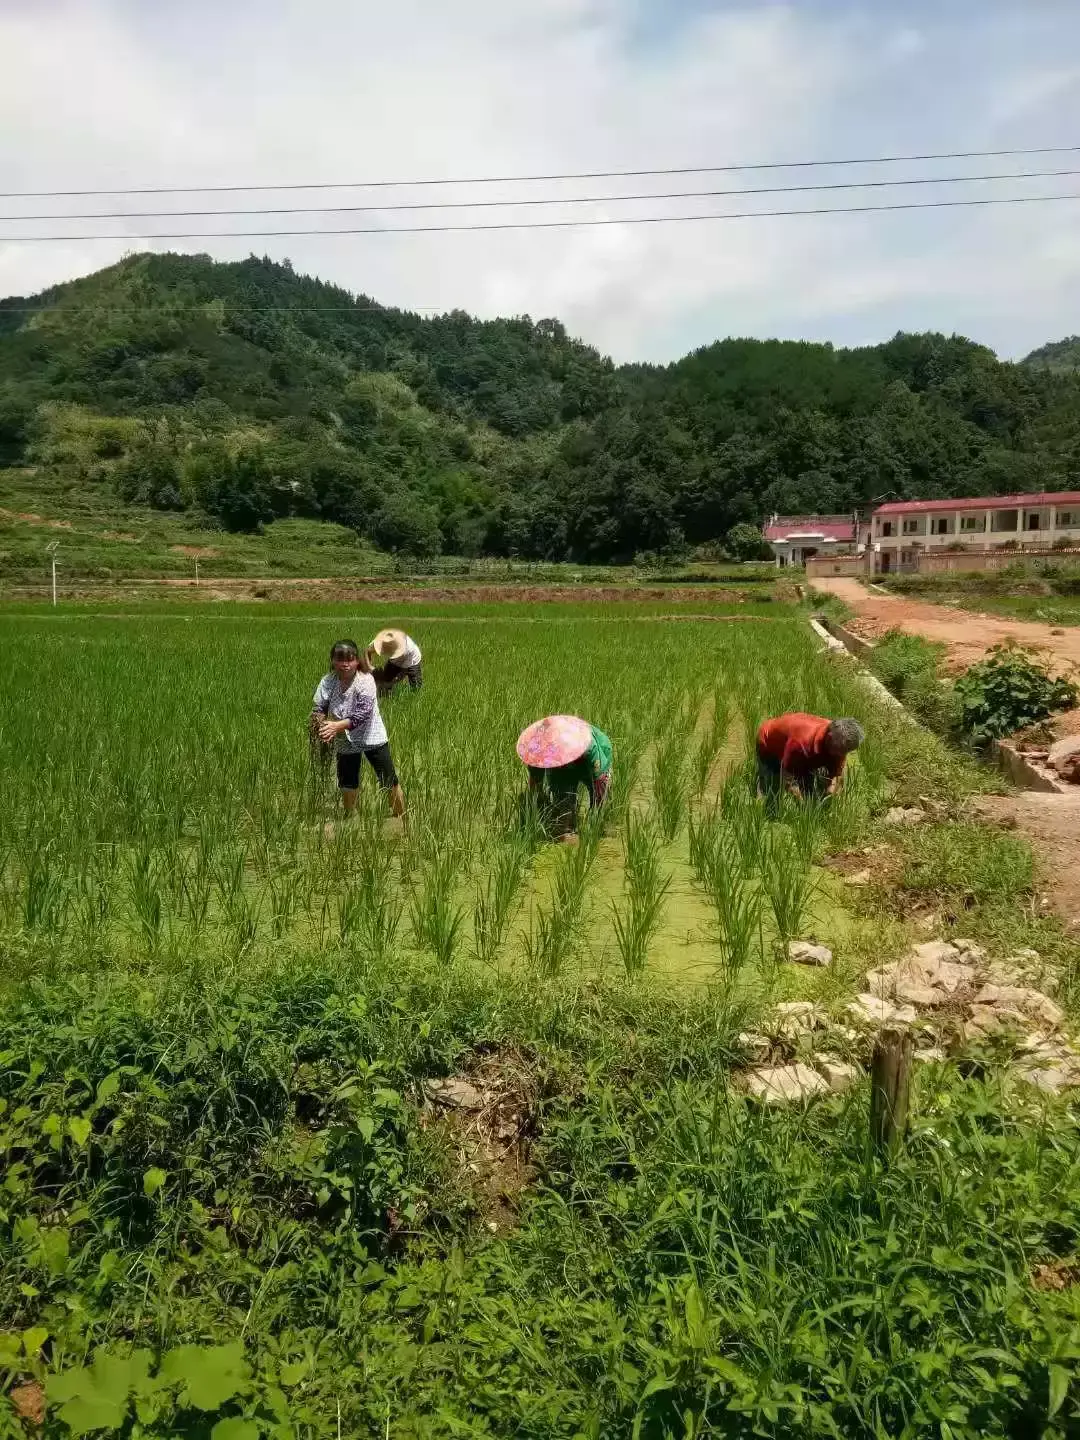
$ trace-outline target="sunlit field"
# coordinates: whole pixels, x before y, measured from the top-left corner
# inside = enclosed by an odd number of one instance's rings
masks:
[[[383,701],[392,749],[408,802],[407,824],[392,821],[368,771],[357,818],[337,826],[333,771],[309,751],[305,721],[330,642],[347,633],[366,643],[381,617],[238,617],[209,612],[130,619],[71,616],[3,620],[5,663],[0,685],[5,761],[0,783],[5,969],[93,970],[100,966],[236,969],[277,963],[289,949],[429,953],[445,964],[527,965],[548,976],[575,965],[639,971],[653,959],[675,969],[690,929],[689,964],[728,975],[769,962],[774,942],[795,935],[810,903],[809,868],[825,833],[835,843],[857,826],[881,779],[881,742],[865,747],[844,801],[831,809],[793,806],[785,824],[770,827],[751,795],[744,758],[755,727],[766,715],[795,707],[865,715],[866,700],[844,676],[817,663],[811,632],[773,606],[773,614],[714,621],[614,620],[598,615],[528,623],[529,615],[416,624],[425,655],[425,688]],[[552,712],[579,713],[612,736],[616,755],[610,805],[584,828],[580,848],[554,854],[522,802],[525,775],[513,743],[527,722]]]
[[[992,781],[866,691],[850,665],[824,656],[802,613],[771,602],[702,617],[641,607],[430,607],[403,613],[171,606],[143,613],[10,607],[0,622],[0,1436],[114,1434],[158,1440],[321,1440],[328,1436],[692,1439],[1075,1435],[1080,1162],[1075,1106],[1018,1094],[995,1055],[922,1069],[910,1142],[888,1167],[867,1152],[866,1083],[788,1110],[758,1109],[731,1082],[752,1030],[781,998],[811,996],[838,1017],[866,970],[918,938],[913,909],[994,949],[1033,943],[1060,960],[1063,1003],[1075,1003],[1076,945],[1034,907],[1031,855],[1019,839],[952,819],[882,836],[885,807],[926,795],[945,804]],[[424,649],[424,687],[381,702],[408,814],[394,819],[368,768],[355,816],[343,818],[332,773],[307,741],[311,696],[334,639],[366,641],[386,623],[402,624]],[[582,818],[576,847],[549,843],[513,744],[528,722],[557,711],[579,714],[612,737],[615,777],[604,809]],[[790,708],[858,717],[868,732],[837,800],[767,809],[755,794],[752,738],[761,719]],[[835,964],[812,972],[785,961],[787,940],[825,939]],[[887,864],[864,889],[843,879],[884,851]]]

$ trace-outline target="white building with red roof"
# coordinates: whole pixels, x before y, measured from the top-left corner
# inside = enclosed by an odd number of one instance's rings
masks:
[[[875,507],[870,524],[871,568],[874,574],[918,571],[923,556],[949,551],[1044,551],[1048,549],[1080,547],[1080,490],[958,499],[888,502]]]
[[[803,565],[810,558],[824,558],[831,555],[861,553],[864,547],[856,538],[857,523],[854,514],[843,515],[785,516],[773,515],[763,528],[764,537],[773,549],[777,565],[782,567]]]

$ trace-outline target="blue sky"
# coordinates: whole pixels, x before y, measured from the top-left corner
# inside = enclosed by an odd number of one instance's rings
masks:
[[[713,3],[709,0],[399,0],[392,8],[343,0],[198,0],[150,5],[138,0],[8,0],[0,8],[6,86],[0,91],[0,190],[509,174],[755,162],[1080,143],[1080,6],[1065,0],[890,5],[873,0]],[[392,235],[172,242],[229,259],[257,250],[390,303],[433,310],[463,307],[480,314],[551,314],[616,358],[664,361],[728,333],[827,339],[839,344],[871,343],[903,328],[965,332],[1011,357],[1080,327],[1080,201],[1055,205],[463,235]],[[839,170],[748,173],[564,186],[562,195],[697,189],[1080,167],[1077,155]],[[0,246],[0,294],[24,293],[96,268],[148,243],[127,238],[141,222],[109,222],[115,240]],[[598,205],[595,215],[768,208],[889,198],[890,192],[837,193]],[[1080,175],[960,187],[955,195],[1078,192]],[[556,188],[394,192],[399,200],[505,198],[554,193]],[[126,208],[113,202],[7,202],[3,214]],[[59,220],[0,226],[1,235],[103,228]],[[195,196],[127,209],[260,203],[257,198]],[[142,222],[141,228],[256,227],[269,222]],[[339,216],[283,217],[280,225],[349,224]],[[381,193],[341,191],[321,203],[369,203]],[[899,193],[918,200],[950,192],[921,187]],[[300,196],[262,203],[320,203]],[[365,217],[391,226],[394,214]]]

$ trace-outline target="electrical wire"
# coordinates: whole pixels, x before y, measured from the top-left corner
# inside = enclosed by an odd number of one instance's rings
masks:
[[[934,153],[691,166],[604,170],[547,174],[324,182],[216,184],[185,186],[137,186],[91,189],[0,191],[0,199],[35,198],[68,198],[98,196],[147,195],[387,188],[553,182],[615,178],[763,171],[925,162],[960,159],[982,159],[1072,153],[1080,152],[1080,145],[1053,146],[988,150],[964,150]]]
[[[566,205],[582,205],[817,192],[824,192],[975,183],[1069,177],[1080,174],[1080,168],[1053,170],[1019,171],[1003,173],[814,183],[789,185],[575,197],[551,197],[387,203],[353,205],[128,211],[61,214],[0,215],[0,223],[165,218],[318,214],[379,213]]]
[[[423,226],[369,226],[365,227],[199,231],[93,234],[55,234],[3,236],[0,244],[109,241],[230,239],[457,233],[585,228],[618,225],[645,225],[792,217],[796,216],[858,214],[1050,203],[1080,199],[1080,192],[1047,195],[973,198],[851,206],[833,206],[677,215],[613,217],[527,221],[503,221],[468,224],[453,223]]]

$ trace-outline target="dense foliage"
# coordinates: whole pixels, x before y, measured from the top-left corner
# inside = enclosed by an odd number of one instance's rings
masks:
[[[218,265],[205,256],[136,255],[111,268],[32,298],[0,302],[0,462],[42,465],[82,485],[110,485],[131,501],[208,515],[227,528],[252,531],[275,516],[308,516],[343,522],[385,550],[610,562],[722,542],[735,527],[734,548],[747,554],[744,526],[773,511],[845,511],[885,495],[902,498],[1039,489],[1069,483],[1080,459],[1080,374],[1002,363],[988,350],[960,337],[900,334],[885,345],[853,351],[817,344],[727,339],[667,367],[616,366],[550,320],[477,321],[461,311],[430,318],[387,308],[263,258]]]

